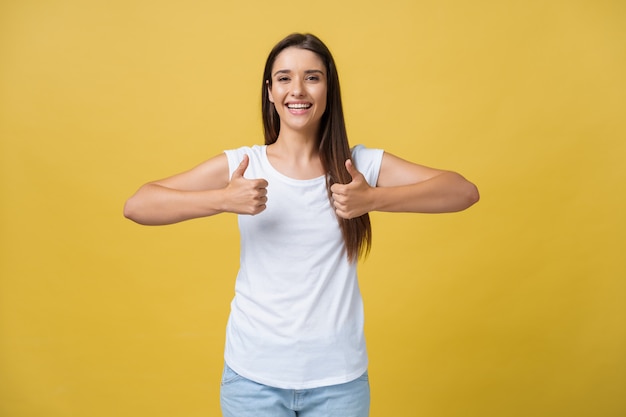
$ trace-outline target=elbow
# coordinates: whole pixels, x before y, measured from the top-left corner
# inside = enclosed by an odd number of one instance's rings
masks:
[[[468,181],[465,191],[463,195],[463,199],[465,207],[463,208],[468,208],[472,206],[477,203],[480,199],[480,194],[476,185]]]
[[[141,224],[145,224],[141,220],[140,210],[139,210],[135,201],[132,197],[127,200],[125,204],[123,209],[123,213],[124,217],[136,223]]]
[[[478,191],[478,187],[476,187],[476,185],[470,183],[471,185],[471,189],[468,193],[468,200],[469,204],[468,207],[470,207],[477,203],[480,199],[480,192]]]
[[[132,203],[132,199],[128,199],[124,205],[123,212],[124,217],[130,220],[135,221],[135,216],[136,216],[134,208]]]
[[[450,200],[452,204],[449,208],[451,212],[456,212],[465,210],[477,203],[480,199],[480,194],[476,185],[457,173],[451,173],[457,179],[456,186],[454,189],[454,197]]]

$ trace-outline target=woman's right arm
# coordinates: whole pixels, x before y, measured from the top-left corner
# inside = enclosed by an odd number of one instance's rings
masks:
[[[264,210],[267,199],[267,182],[263,179],[247,179],[243,176],[249,162],[248,155],[244,156],[243,160],[230,179],[226,154],[221,154],[190,170],[165,179],[148,183],[140,187],[138,191],[126,201],[124,208],[124,216],[140,224],[149,225],[162,225],[175,223],[191,219],[210,216],[225,212],[254,215]]]

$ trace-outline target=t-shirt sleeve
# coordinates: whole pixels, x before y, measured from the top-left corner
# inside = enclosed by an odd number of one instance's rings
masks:
[[[357,145],[352,148],[352,157],[357,170],[362,173],[370,186],[375,187],[377,183],[383,158],[384,150],[380,149],[367,148],[362,145]]]
[[[227,157],[229,169],[229,178],[231,177],[234,171],[240,164],[245,154],[249,154],[251,148],[247,147],[242,147],[237,149],[225,150],[224,152]]]

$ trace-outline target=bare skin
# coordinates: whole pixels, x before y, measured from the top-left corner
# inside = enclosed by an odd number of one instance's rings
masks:
[[[268,182],[264,179],[249,179],[244,177],[249,161],[247,155],[230,177],[226,155],[220,154],[188,171],[160,180],[144,184],[125,204],[124,215],[137,223],[149,225],[164,225],[226,212],[247,215],[256,215],[266,208]],[[287,48],[279,54],[274,63],[271,88],[268,83],[269,95],[281,118],[281,129],[277,142],[268,146],[267,154],[271,164],[281,173],[295,179],[308,179],[325,175],[316,149],[320,120],[326,106],[326,77],[324,65],[316,53],[296,48]],[[477,187],[457,173],[418,165],[388,153],[384,153],[378,181],[375,187],[370,186],[349,159],[345,165],[352,178],[349,184],[335,184],[331,187],[334,209],[340,218],[353,218],[372,211],[430,213],[454,212],[467,208],[479,200]]]
[[[346,161],[346,167],[353,180],[348,184],[334,184],[331,188],[334,205],[337,215],[343,218],[354,218],[371,211],[398,212],[434,213],[454,212],[464,210],[478,201],[479,197],[477,188],[458,173],[430,168],[409,162],[385,152],[376,188],[369,186],[362,174],[358,172],[350,160]]]

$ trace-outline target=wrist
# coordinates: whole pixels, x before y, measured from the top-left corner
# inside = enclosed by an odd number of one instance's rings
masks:
[[[383,191],[380,187],[371,187],[369,193],[368,212],[380,211],[380,207],[381,201],[385,200],[380,196]]]

